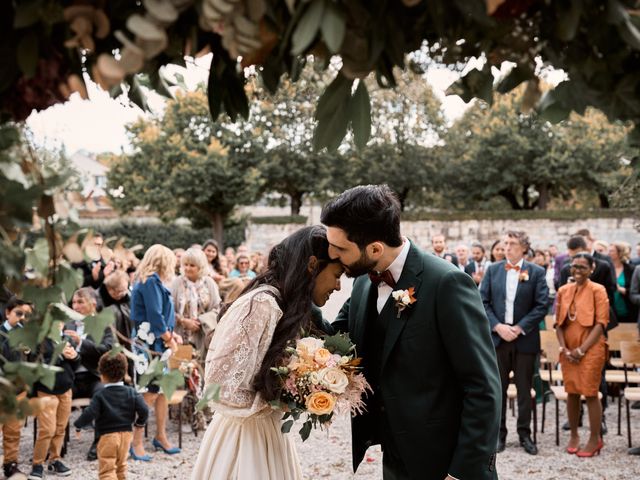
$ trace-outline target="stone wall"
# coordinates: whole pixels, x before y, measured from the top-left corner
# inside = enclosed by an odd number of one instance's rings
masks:
[[[474,220],[452,221],[414,221],[402,223],[402,233],[425,248],[430,248],[430,238],[437,233],[443,233],[446,237],[450,249],[459,243],[469,244],[475,241],[479,241],[488,247],[507,229],[524,230],[529,234],[533,247],[545,248],[553,243],[563,249],[570,235],[581,228],[589,228],[595,238],[611,241],[626,241],[633,245],[640,241],[640,233],[636,230],[637,220],[630,218],[595,218],[591,219],[570,221],[566,220],[537,219],[525,220]],[[248,224],[246,236],[246,242],[251,250],[266,250],[302,226],[295,224],[274,225],[270,224]]]

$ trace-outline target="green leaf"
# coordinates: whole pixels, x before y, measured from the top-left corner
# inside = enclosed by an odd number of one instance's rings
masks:
[[[42,313],[46,312],[50,304],[56,303],[62,301],[62,289],[58,286],[53,286],[45,288],[36,287],[31,285],[26,285],[23,291],[23,298],[29,302],[34,304],[36,312]]]
[[[352,352],[354,345],[351,341],[348,334],[344,333],[339,333],[334,335],[325,337],[324,342],[324,347],[332,353],[337,354],[342,356],[350,354]]]
[[[312,429],[312,425],[311,421],[307,420],[308,421],[304,422],[302,427],[299,431],[299,433],[303,441],[307,440],[310,434]]]
[[[211,401],[218,401],[219,399],[220,386],[216,384],[209,384],[206,388],[200,400],[196,404],[196,409],[201,410],[205,408]]]
[[[84,318],[85,332],[91,336],[96,344],[100,343],[104,335],[104,332],[107,327],[113,324],[115,319],[113,310],[109,308],[105,308],[95,316],[89,316]]]
[[[558,100],[554,90],[546,91],[540,102],[539,109],[539,114],[542,119],[555,124],[565,120],[569,115],[572,110],[566,107]]]
[[[365,147],[370,137],[371,131],[371,104],[370,99],[365,82],[361,80],[349,104],[350,118],[354,136],[354,142],[357,148],[361,150]]]
[[[85,319],[84,315],[77,312],[69,307],[64,303],[59,302],[51,305],[50,311],[53,319],[60,322],[67,323],[71,321],[80,321]]]
[[[313,144],[315,151],[320,150],[325,147],[330,151],[335,151],[338,147],[346,134],[349,123],[349,104],[351,100],[351,88],[353,80],[347,78],[341,74],[338,74],[319,99],[316,110],[315,117],[318,121],[314,131]]]
[[[306,10],[297,24],[294,32],[292,36],[292,46],[291,53],[294,55],[300,55],[308,48],[316,36],[321,25],[325,8],[325,0],[312,0],[306,8]]]
[[[320,98],[319,98],[315,114],[315,118],[318,120],[333,116],[334,112],[349,101],[353,80],[339,73],[331,83],[325,90]]]
[[[184,387],[184,376],[180,370],[176,369],[175,370],[171,370],[167,373],[161,376],[159,380],[156,380],[156,384],[160,386],[161,392],[165,395],[167,399],[171,399],[174,392],[179,388]]]
[[[450,86],[445,93],[448,95],[454,94],[459,96],[466,104],[475,97],[482,99],[490,105],[493,103],[493,76],[488,65],[486,63],[482,70],[474,69],[470,71],[463,77]]]
[[[44,364],[40,364],[38,371],[40,377],[39,382],[50,390],[54,388],[56,378],[56,374],[62,370],[62,368],[57,366]]]
[[[62,290],[64,294],[64,301],[69,301],[72,297],[73,293],[79,288],[80,288],[83,282],[83,275],[81,270],[73,268],[63,264],[58,266],[55,276],[55,282]]]
[[[321,30],[324,41],[331,53],[338,53],[344,40],[346,29],[346,16],[340,5],[330,0],[326,5],[321,25]]]
[[[508,93],[510,91],[515,88],[523,82],[532,79],[534,76],[534,72],[528,67],[520,65],[516,65],[508,74],[499,81],[495,90],[502,94]]]
[[[575,37],[578,27],[583,6],[581,0],[570,0],[570,4],[568,5],[564,2],[558,2],[556,3],[558,10],[558,18],[555,28],[557,37],[561,40],[565,42],[571,41]]]
[[[294,423],[294,420],[288,420],[284,422],[283,421],[281,428],[282,433],[289,433]]]
[[[9,344],[13,349],[21,346],[25,347],[32,351],[35,351],[38,345],[38,340],[40,329],[39,323],[35,321],[29,321],[24,324],[23,328],[14,328],[8,333],[9,339]]]
[[[40,11],[42,3],[42,0],[25,0],[17,4],[13,24],[13,28],[18,29],[28,27],[39,21],[40,17]]]
[[[31,30],[23,36],[17,46],[16,53],[18,64],[22,72],[27,78],[31,78],[35,75],[39,56],[39,46],[37,33],[33,30]]]
[[[137,76],[133,76],[128,93],[128,98],[136,105],[144,111],[149,111],[149,106],[147,102],[147,97],[141,88],[141,84]]]
[[[34,248],[26,249],[26,256],[27,264],[43,277],[47,277],[49,266],[49,248],[47,240],[44,238],[38,238],[33,247]]]
[[[145,387],[153,380],[157,377],[163,375],[165,367],[165,364],[161,363],[158,357],[152,359],[147,369],[143,375],[141,375],[138,381],[138,385],[141,387]]]

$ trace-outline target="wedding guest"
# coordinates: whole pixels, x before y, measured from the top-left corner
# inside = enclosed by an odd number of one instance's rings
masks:
[[[180,272],[181,258],[185,251],[185,249],[181,248],[176,248],[172,250],[176,258],[176,269],[175,274],[179,276]]]
[[[471,253],[472,259],[465,268],[465,272],[471,276],[476,284],[479,285],[489,264],[488,260],[486,259],[484,246],[478,242],[474,242],[471,247]]]
[[[505,451],[507,432],[506,421],[507,389],[510,381],[509,374],[513,371],[517,393],[518,411],[517,428],[520,444],[528,454],[535,455],[539,452],[531,437],[531,391],[536,358],[540,349],[539,326],[547,311],[548,292],[544,269],[523,259],[530,246],[529,239],[525,232],[517,231],[507,231],[503,240],[506,260],[494,263],[488,268],[480,287],[480,292],[492,330],[492,336],[498,360],[502,386],[502,410],[500,431],[497,452]]]
[[[639,241],[636,245],[635,250],[635,256],[629,261],[635,266],[636,266],[640,265],[640,243]]]
[[[490,251],[490,263],[502,262],[505,258],[505,253],[504,246],[501,239],[497,239],[491,246]]]
[[[177,345],[182,342],[181,336],[174,332],[175,320],[174,306],[170,292],[165,286],[173,277],[175,269],[175,256],[172,251],[163,245],[155,244],[148,249],[138,267],[136,274],[136,279],[131,295],[131,314],[135,327],[134,335],[139,336],[143,330],[153,334],[152,341],[147,340],[149,349],[157,354],[161,355],[166,349],[177,350]],[[153,446],[157,449],[161,449],[168,454],[175,454],[180,452],[179,448],[172,447],[167,437],[166,426],[168,414],[168,400],[163,394],[159,394],[159,387],[154,384],[150,384],[143,396],[147,405],[154,408],[156,419],[156,434],[153,440]],[[131,453],[134,460],[150,461],[151,457],[145,453],[142,432],[136,430],[133,437]]]
[[[205,250],[188,249],[183,256],[181,268],[182,274],[173,281],[170,288],[175,309],[176,327],[175,331],[183,338],[183,342],[193,344],[200,360],[204,360],[206,352],[205,337],[215,329],[221,301],[217,283],[208,275],[210,264]]]
[[[104,388],[93,397],[90,404],[74,423],[78,438],[82,429],[95,421],[95,429],[100,439],[98,444],[99,480],[126,480],[127,463],[132,437],[132,423],[138,431],[143,429],[148,417],[148,408],[142,397],[133,387],[125,386],[123,380],[127,370],[127,360],[124,354],[120,353],[113,355],[106,353],[99,360],[99,372]]]
[[[595,240],[593,243],[593,249],[597,252],[602,255],[608,255],[610,245],[609,244],[609,243],[603,240]]]
[[[447,251],[446,239],[443,234],[437,234],[431,237],[432,249],[432,253],[435,255],[448,261],[458,267],[458,260],[455,254]]]
[[[47,473],[62,476],[67,476],[71,474],[71,469],[60,460],[65,431],[71,411],[72,389],[74,382],[74,373],[80,362],[80,356],[69,337],[62,337],[62,328],[56,332],[57,341],[65,344],[61,354],[54,358],[57,343],[49,337],[45,338],[37,353],[31,352],[32,360],[36,360],[36,356],[43,363],[60,367],[60,371],[56,372],[54,383],[52,389],[37,381],[33,387],[34,396],[41,398],[47,397],[48,401],[45,406],[37,415],[38,431],[33,450],[32,463],[32,469],[28,478],[32,480],[42,479],[44,475],[44,462],[48,459]]]
[[[225,250],[225,256],[227,260],[228,265],[227,267],[229,272],[235,268],[236,257],[236,253],[234,249],[231,247],[227,247]]]
[[[13,295],[4,306],[4,321],[0,328],[0,350],[3,358],[0,362],[0,367],[4,367],[4,362],[27,361],[26,353],[21,349],[11,347],[8,338],[9,331],[23,327],[24,322],[28,321],[32,313],[32,305],[25,301]],[[3,471],[6,478],[14,478],[13,475],[23,475],[19,468],[19,452],[21,432],[24,422],[15,418],[5,420],[2,426],[4,459],[3,460]],[[17,393],[16,401],[22,401],[28,393],[24,390]]]
[[[615,242],[609,245],[608,253],[614,265],[616,281],[616,290],[614,293],[613,304],[617,319],[619,323],[635,323],[637,320],[637,308],[631,300],[629,294],[629,290],[634,269],[634,266],[629,263],[630,251],[630,246],[622,242]]]
[[[244,289],[246,285],[244,281],[238,278],[226,278],[220,282],[219,289],[223,304],[229,304],[238,298]]]
[[[208,262],[207,273],[217,282],[221,281],[225,276],[221,266],[219,251],[220,251],[218,243],[214,239],[210,239],[205,241],[202,249]]]
[[[586,253],[579,253],[571,259],[570,267],[574,282],[565,285],[558,290],[557,309],[557,334],[561,352],[560,361],[562,368],[564,388],[568,394],[567,407],[571,437],[566,452],[581,457],[591,457],[599,453],[603,446],[601,431],[602,410],[598,395],[602,372],[606,359],[606,348],[604,334],[607,326],[609,313],[609,303],[606,288],[588,279],[595,266],[594,258]],[[580,414],[581,395],[585,396],[589,414],[590,434],[588,441],[581,450],[578,429]]]
[[[469,264],[469,247],[464,244],[459,244],[455,249],[455,253],[457,257],[458,261],[458,267],[461,271],[465,271],[466,268]]]
[[[258,275],[264,271],[266,267],[266,260],[262,252],[257,251],[252,253],[250,257],[251,263],[251,269]]]
[[[247,255],[241,254],[236,257],[236,268],[229,273],[229,278],[238,278],[245,281],[249,281],[256,278],[256,273],[250,269],[250,259]]]

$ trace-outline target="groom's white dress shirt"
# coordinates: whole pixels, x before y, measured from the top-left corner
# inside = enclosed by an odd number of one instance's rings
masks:
[[[519,277],[522,270],[524,259],[522,259],[513,266],[519,267],[518,272],[514,269],[507,271],[506,280],[505,313],[505,323],[513,326],[514,306],[515,298],[519,281]],[[507,259],[508,264],[512,264],[508,261]]]
[[[387,269],[392,275],[396,283],[398,282],[402,273],[410,248],[410,243],[407,239],[403,237],[403,247],[401,251],[395,259]],[[388,299],[391,295],[393,288],[382,280],[378,285],[377,311],[380,313]]]

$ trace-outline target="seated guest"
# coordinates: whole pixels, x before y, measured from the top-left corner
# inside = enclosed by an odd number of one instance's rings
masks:
[[[246,255],[242,254],[237,257],[236,262],[236,268],[229,273],[229,278],[238,278],[245,281],[248,281],[256,278],[256,273],[250,269],[250,258]]]
[[[206,256],[207,260],[207,274],[211,276],[216,282],[220,282],[226,275],[223,271],[221,266],[219,250],[219,245],[215,240],[211,239],[204,242],[202,250]],[[176,260],[180,263],[180,258]]]
[[[107,326],[104,330],[103,337],[100,342],[96,343],[92,336],[86,333],[85,324],[91,321],[91,317],[97,313],[97,296],[94,290],[88,287],[83,287],[75,292],[72,299],[72,309],[86,317],[81,320],[73,321],[65,325],[64,335],[70,339],[76,350],[80,355],[80,360],[76,367],[72,398],[92,398],[102,386],[98,372],[98,363],[101,356],[112,348],[114,341],[111,326]],[[93,460],[97,458],[96,452],[97,436],[87,455],[88,460]]]
[[[601,432],[602,408],[598,396],[602,373],[606,360],[606,344],[604,335],[609,317],[609,301],[605,287],[588,279],[595,266],[594,258],[586,253],[579,253],[571,259],[570,269],[575,282],[566,284],[557,291],[557,326],[556,330],[561,350],[560,361],[562,368],[565,389],[568,394],[567,407],[571,437],[566,452],[582,457],[590,457],[599,453],[603,446]],[[578,432],[581,394],[585,396],[589,414],[590,438],[581,450]]]
[[[132,439],[132,424],[137,429],[143,429],[148,417],[148,408],[143,398],[133,387],[125,386],[123,381],[127,367],[127,360],[124,354],[120,353],[113,356],[106,352],[99,360],[99,371],[101,380],[104,384],[104,388],[93,397],[91,403],[74,423],[78,437],[82,429],[95,420],[96,431],[100,438],[98,445],[99,478],[107,480],[115,479],[122,480],[126,479],[127,461],[130,451]]]
[[[23,322],[27,321],[31,315],[32,311],[32,305],[14,296],[9,298],[4,307],[4,318],[6,319],[0,327],[0,351],[3,357],[0,366],[3,366],[5,361],[12,362],[23,361],[27,361],[26,352],[10,347],[7,335],[11,330],[23,327]],[[17,474],[22,474],[18,467],[18,458],[21,430],[24,422],[15,418],[10,420],[6,420],[2,425],[4,458],[3,463],[3,469],[5,477],[9,478]],[[26,390],[18,393],[16,400],[20,401],[26,397]]]
[[[204,361],[207,347],[205,340],[206,335],[215,329],[221,301],[217,284],[209,275],[209,262],[203,251],[189,248],[183,255],[181,268],[182,274],[173,281],[170,288],[175,309],[176,327],[175,332],[182,336],[183,342],[192,344],[198,354],[199,359]]]

